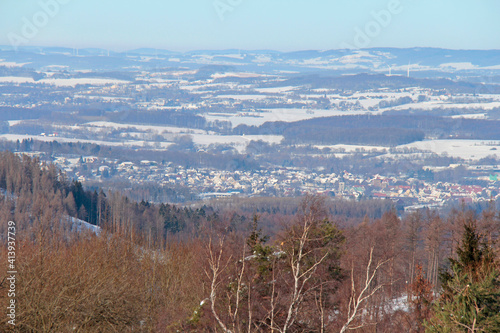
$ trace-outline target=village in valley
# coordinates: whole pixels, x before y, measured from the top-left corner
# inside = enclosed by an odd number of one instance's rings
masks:
[[[433,63],[424,57],[419,63],[407,64],[400,50],[373,50],[294,54],[246,52],[219,52],[172,54],[166,52],[141,50],[124,54],[97,53],[93,50],[75,52],[70,49],[45,50],[41,53],[31,50],[16,55],[19,62],[9,61],[10,51],[3,49],[0,55],[0,79],[2,118],[1,144],[17,152],[31,154],[60,167],[69,177],[91,186],[110,188],[120,181],[122,189],[158,187],[157,196],[143,190],[135,198],[153,201],[189,202],[216,198],[266,196],[291,197],[313,192],[350,200],[390,199],[401,209],[439,207],[458,202],[479,203],[499,199],[499,180],[500,138],[494,128],[500,117],[500,90],[492,65],[452,62],[458,51],[440,50],[446,63]],[[353,127],[349,133],[341,131],[343,119]],[[416,129],[407,124],[409,120],[415,122]],[[322,127],[323,119],[333,124]],[[175,189],[163,196],[164,189]],[[85,70],[91,64],[98,69]],[[406,52],[423,53],[417,49]]]

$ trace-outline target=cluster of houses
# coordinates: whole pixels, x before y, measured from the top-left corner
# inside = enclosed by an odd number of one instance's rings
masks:
[[[477,185],[461,185],[452,183],[427,181],[402,175],[389,177],[378,175],[355,175],[346,171],[339,174],[317,172],[301,168],[280,168],[244,171],[233,171],[204,168],[186,168],[168,163],[160,163],[152,161],[127,162],[89,157],[70,160],[60,156],[55,162],[70,175],[83,182],[89,180],[124,179],[137,184],[153,183],[165,187],[186,187],[198,194],[201,200],[237,195],[242,196],[295,196],[310,193],[317,193],[354,200],[369,198],[390,199],[405,207],[422,206],[441,206],[450,201],[477,202],[500,198],[500,181],[492,179],[485,187]]]

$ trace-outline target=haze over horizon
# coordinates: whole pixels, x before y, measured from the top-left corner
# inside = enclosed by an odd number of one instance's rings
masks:
[[[350,48],[393,47],[399,48],[418,47],[434,47],[454,49],[500,49],[500,41],[495,35],[500,30],[500,22],[495,18],[500,9],[500,2],[493,0],[484,0],[475,2],[446,0],[435,2],[428,0],[361,0],[356,2],[319,0],[312,4],[303,0],[251,0],[218,0],[165,3],[139,3],[127,0],[118,2],[114,0],[103,3],[95,0],[82,1],[70,0],[30,0],[22,2],[9,0],[1,5],[0,20],[0,44],[18,46],[55,46],[75,48],[101,48],[121,51],[142,48],[154,48],[175,51],[236,49],[289,51],[302,50],[322,50]]]

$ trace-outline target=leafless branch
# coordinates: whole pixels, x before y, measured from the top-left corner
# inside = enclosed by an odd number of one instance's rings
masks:
[[[370,293],[368,291],[379,269],[385,264],[392,259],[389,259],[378,262],[372,272],[371,268],[373,260],[373,252],[374,248],[372,247],[370,250],[369,260],[366,269],[366,278],[362,289],[357,296],[356,291],[354,279],[354,267],[351,268],[351,296],[349,301],[348,312],[348,317],[346,322],[339,333],[343,333],[347,331],[354,320],[359,316],[359,312],[361,308],[362,303],[371,297],[385,285],[381,284],[374,287]],[[358,328],[363,326],[363,325],[356,327]]]

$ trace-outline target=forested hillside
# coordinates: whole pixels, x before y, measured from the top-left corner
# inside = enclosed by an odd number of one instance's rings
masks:
[[[456,138],[477,139],[481,140],[488,139],[494,140],[500,138],[498,130],[499,122],[495,120],[469,119],[457,119],[428,115],[358,115],[354,116],[338,116],[318,118],[291,122],[270,122],[257,126],[240,125],[232,131],[236,134],[275,134],[284,135],[286,142],[295,144],[300,143],[333,144],[341,143],[348,144],[361,144],[394,146],[421,140],[427,137],[432,137],[444,139],[452,137]]]
[[[1,220],[0,307],[7,307],[7,220],[15,221],[17,229],[17,307],[15,328],[7,323],[8,317],[0,316],[0,331],[29,332],[258,332],[447,332],[475,331],[496,332],[500,330],[499,248],[500,216],[492,206],[479,214],[465,209],[454,210],[447,214],[426,210],[400,216],[384,202],[348,203],[332,202],[326,197],[308,196],[296,201],[263,200],[217,203],[210,206],[187,207],[133,201],[119,194],[85,190],[80,183],[69,180],[55,166],[42,164],[36,159],[1,152],[0,157]],[[77,232],[70,223],[70,215],[102,227],[102,233]]]

